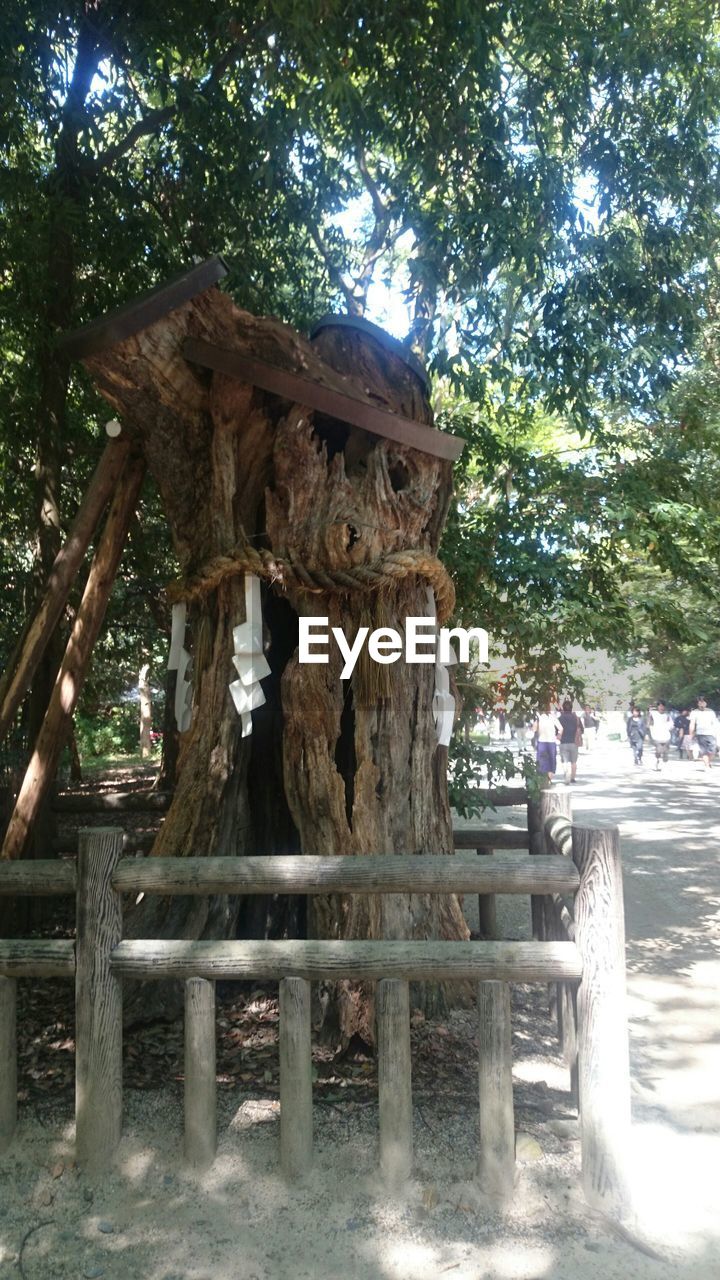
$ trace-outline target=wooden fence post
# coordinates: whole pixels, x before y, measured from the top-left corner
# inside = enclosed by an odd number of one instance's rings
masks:
[[[98,1171],[109,1166],[121,1135],[122,1111],[122,980],[113,973],[110,962],[111,953],[122,939],[122,915],[120,894],[112,887],[112,877],[121,855],[123,835],[122,830],[111,828],[82,829],[79,838],[77,881],[76,989],[76,1141],[78,1162]]]
[[[413,1160],[413,1130],[410,1029],[409,982],[397,979],[382,979],[377,983],[376,994],[380,1152],[380,1172],[389,1184],[398,1186],[410,1177]]]
[[[550,852],[545,835],[545,821],[557,813],[572,819],[571,794],[567,788],[542,788],[537,796],[529,798],[527,804],[527,813],[530,854],[535,855],[545,855]],[[541,896],[533,895],[531,901],[532,934],[535,940],[543,940],[545,936],[543,901]]]
[[[312,1116],[312,1064],[310,984],[306,979],[294,977],[282,978],[279,985],[279,1021],[281,1164],[283,1175],[290,1180],[300,1178],[309,1172],[312,1162],[313,1129]]]
[[[479,1078],[479,1152],[478,1171],[481,1188],[493,1197],[506,1201],[512,1196],[514,1183],[515,1147],[512,1071],[510,992],[509,983],[497,981],[483,981],[478,984]]]
[[[591,1205],[622,1213],[630,1205],[625,1171],[630,1138],[630,1084],[625,972],[625,938],[619,829],[573,827],[573,858],[580,874],[580,885],[575,898],[576,943],[582,959],[583,973],[578,992],[578,1063],[583,1191]]]
[[[16,1023],[16,979],[0,976],[0,1153],[8,1147],[15,1133],[17,1119],[17,1046]]]
[[[215,982],[200,978],[190,978],[185,983],[184,1147],[186,1160],[196,1168],[206,1168],[214,1161],[217,1143]]]
[[[478,930],[481,938],[487,940],[493,940],[497,938],[496,894],[479,894],[478,899]],[[492,856],[495,851],[491,848],[479,848],[475,852],[481,856]]]

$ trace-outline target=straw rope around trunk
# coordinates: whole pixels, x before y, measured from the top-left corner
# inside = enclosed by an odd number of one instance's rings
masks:
[[[311,569],[301,563],[290,551],[277,556],[244,543],[237,546],[231,553],[213,558],[197,573],[170,583],[165,591],[169,603],[196,603],[215,590],[225,578],[250,572],[280,587],[292,584],[298,589],[318,594],[329,593],[343,594],[353,591],[376,592],[414,574],[424,578],[432,588],[435,596],[438,623],[442,625],[452,614],[455,604],[455,588],[447,571],[438,558],[430,553],[418,550],[396,551],[370,563],[336,570]]]

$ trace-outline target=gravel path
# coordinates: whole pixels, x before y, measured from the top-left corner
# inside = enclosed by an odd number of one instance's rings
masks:
[[[639,1211],[649,1233],[659,1241],[684,1250],[687,1257],[712,1259],[710,1274],[720,1275],[720,765],[708,772],[694,762],[671,760],[661,773],[655,772],[651,749],[642,767],[634,768],[627,744],[602,741],[592,753],[580,755],[577,783],[571,788],[575,822],[619,825],[622,843],[634,1129],[635,1192]],[[501,902],[501,922],[506,931],[528,927],[512,898]],[[525,813],[520,809],[484,815],[485,825],[525,826]]]

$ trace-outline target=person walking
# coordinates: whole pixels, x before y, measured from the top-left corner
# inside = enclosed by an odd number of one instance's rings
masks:
[[[586,704],[583,709],[582,722],[582,735],[585,751],[590,752],[593,747],[596,743],[599,726],[599,719],[591,706]]]
[[[633,705],[631,713],[627,720],[627,736],[633,752],[634,765],[639,767],[642,763],[644,741],[647,731],[645,722],[640,707]]]
[[[576,778],[579,749],[583,739],[583,728],[581,718],[572,711],[572,699],[567,698],[563,701],[562,710],[559,718],[561,729],[560,752],[561,760],[565,767],[565,783],[575,783]]]
[[[683,709],[676,715],[674,723],[677,737],[676,743],[679,759],[688,758],[687,747],[690,743],[690,717],[688,709]]]
[[[648,732],[655,749],[655,771],[659,772],[668,761],[670,744],[673,728],[673,719],[667,710],[664,700],[658,700],[657,705],[649,710],[647,726]]]
[[[533,729],[533,733],[536,746],[536,763],[538,772],[546,774],[549,782],[551,782],[557,766],[557,746],[562,734],[562,728],[559,720],[553,709],[553,704],[549,699],[541,708],[536,718]]]
[[[704,695],[699,695],[697,699],[697,708],[691,713],[690,724],[690,732],[695,738],[705,769],[711,768],[712,757],[716,754],[718,734],[720,727],[716,714],[708,705]]]

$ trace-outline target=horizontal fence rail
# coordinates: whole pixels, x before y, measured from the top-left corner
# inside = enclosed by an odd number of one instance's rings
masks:
[[[277,980],[286,975],[312,980],[402,978],[414,981],[495,980],[510,982],[549,981],[581,977],[582,968],[579,954],[573,943],[492,942],[276,941],[183,942],[148,940],[125,940],[114,949],[111,960],[112,970],[124,976],[151,979],[200,977],[243,980],[247,978]]]
[[[580,882],[574,863],[563,864],[557,857],[520,857],[500,854],[477,862],[451,856],[337,856],[324,858],[304,855],[236,858],[227,857],[122,859],[113,877],[113,887],[122,892],[142,892],[150,894],[291,894],[358,893],[368,894],[401,893],[502,893],[511,894],[575,892]]]
[[[530,843],[528,829],[495,828],[485,827],[483,828],[466,828],[453,830],[453,840],[455,849],[490,849],[529,849]]]
[[[20,940],[0,940],[0,975],[7,977],[73,977],[75,973],[75,943],[71,940],[44,939]]]
[[[70,896],[75,894],[77,880],[75,863],[58,860],[17,860],[0,861],[0,896]]]
[[[169,809],[172,798],[170,793],[148,791],[146,792],[125,792],[74,794],[63,794],[55,796],[51,802],[53,811],[59,813],[88,813],[109,814],[125,812],[164,812]]]
[[[489,849],[529,849],[529,835],[526,829],[500,828],[483,827],[457,829],[453,831],[454,848],[459,849]],[[158,834],[157,830],[139,832],[131,831],[123,833],[123,852],[146,852],[150,850]],[[79,831],[74,828],[54,838],[51,843],[53,851],[65,854],[76,853],[79,846]]]

